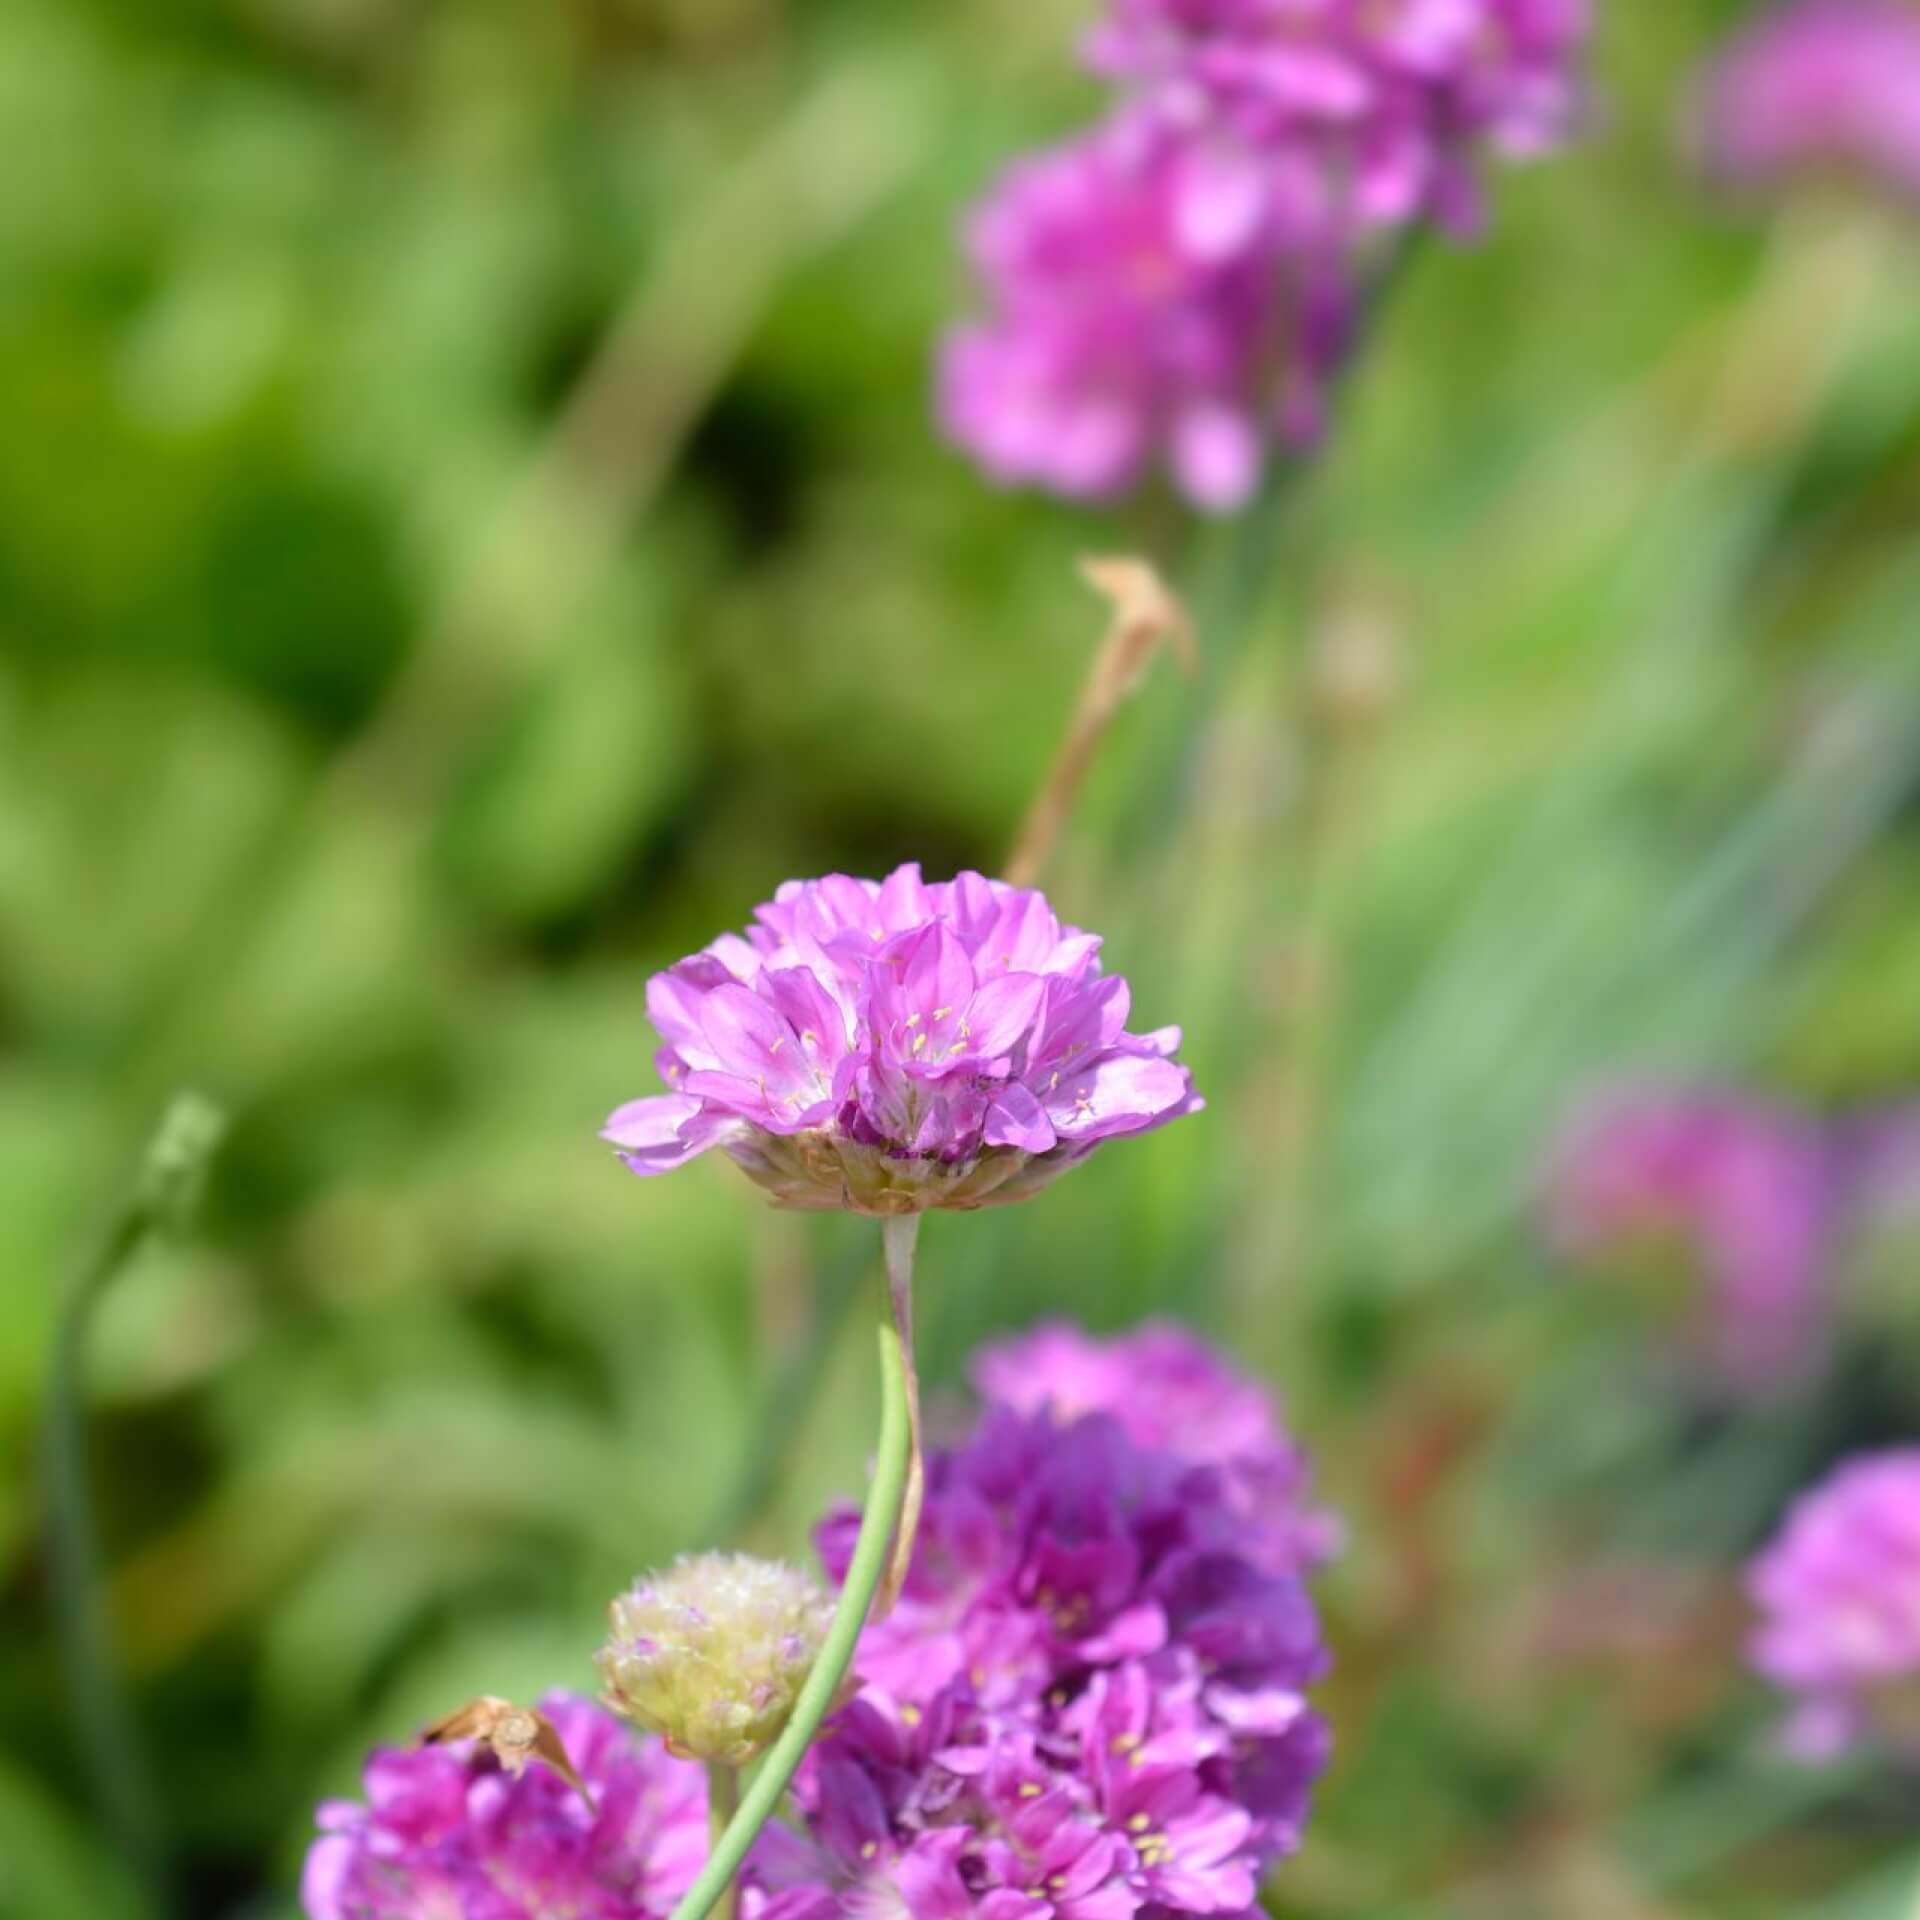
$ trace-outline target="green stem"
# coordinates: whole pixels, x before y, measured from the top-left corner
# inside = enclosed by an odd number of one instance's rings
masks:
[[[731,1823],[738,1813],[740,1801],[740,1777],[738,1767],[713,1760],[707,1765],[710,1850],[717,1852]],[[730,1878],[716,1900],[713,1909],[715,1920],[735,1920],[738,1904],[738,1883]]]
[[[912,1326],[912,1281],[915,1249],[922,1216],[918,1213],[883,1219],[882,1230],[892,1323],[898,1335],[903,1360],[910,1447],[908,1468],[892,1551],[876,1609],[882,1616],[891,1610],[903,1588],[912,1557],[924,1496],[924,1459],[919,1388]]]
[[[761,1828],[766,1824],[825,1717],[835,1706],[888,1559],[889,1545],[903,1507],[912,1449],[908,1396],[909,1367],[901,1335],[890,1308],[882,1314],[878,1331],[882,1389],[882,1419],[874,1473],[851,1563],[828,1635],[784,1731],[761,1765],[695,1882],[674,1910],[670,1920],[705,1920],[735,1877]]]
[[[42,1435],[41,1461],[54,1614],[76,1739],[91,1773],[103,1821],[122,1853],[158,1890],[163,1868],[160,1822],[134,1716],[121,1685],[100,1580],[100,1551],[91,1495],[85,1409],[85,1355],[94,1309],[154,1235],[179,1222],[189,1209],[226,1122],[217,1109],[195,1095],[180,1095],[171,1103],[152,1137],[133,1181],[62,1303],[52,1349]]]

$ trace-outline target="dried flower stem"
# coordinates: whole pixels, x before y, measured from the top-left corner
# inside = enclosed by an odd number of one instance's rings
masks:
[[[1137,690],[1162,643],[1169,645],[1190,678],[1198,666],[1193,627],[1185,609],[1146,560],[1135,557],[1090,557],[1081,562],[1082,577],[1112,604],[1108,626],[1059,749],[1021,828],[1003,874],[1012,885],[1034,886],[1044,871],[1101,744],[1126,700]]]
[[[881,1314],[878,1330],[882,1392],[882,1418],[874,1471],[855,1548],[831,1628],[786,1728],[767,1756],[714,1845],[704,1868],[674,1911],[670,1920],[705,1920],[732,1883],[761,1828],[766,1824],[821,1724],[836,1703],[889,1557],[889,1547],[903,1513],[913,1447],[909,1400],[911,1368],[890,1301]]]

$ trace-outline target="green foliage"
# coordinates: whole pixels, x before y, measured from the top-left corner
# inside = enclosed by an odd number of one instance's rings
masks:
[[[876,1416],[864,1334],[837,1307],[878,1252],[855,1223],[774,1216],[723,1166],[639,1186],[595,1145],[600,1116],[652,1082],[641,984],[795,873],[996,863],[1048,761],[1098,628],[1073,556],[1146,543],[1213,609],[1248,536],[995,496],[930,430],[928,349],[965,294],[952,222],[1003,159],[1087,109],[1067,56],[1081,9],[607,0],[412,8],[391,0],[18,0],[0,30],[0,1133],[0,1918],[141,1912],[92,1832],[51,1643],[31,1448],[59,1289],[167,1091],[205,1083],[235,1114],[199,1242],[143,1264],[103,1306],[89,1380],[116,1632],[150,1731],[191,1912],[281,1912],[317,1795],[350,1786],[361,1754],[476,1693],[588,1687],[604,1602],[640,1568],[718,1539],[800,1554],[811,1517],[857,1484]],[[1711,204],[1676,141],[1687,79],[1725,8],[1610,8],[1594,137],[1561,160],[1501,179],[1486,242],[1424,253],[1384,319],[1327,458],[1290,493],[1248,619],[1207,621],[1204,693],[1160,670],[1116,732],[1050,880],[1066,914],[1104,930],[1146,1024],[1180,1019],[1209,1115],[1103,1156],[1028,1208],[931,1224],[921,1247],[922,1369],[952,1392],[974,1340],[1052,1310],[1107,1326],[1167,1310],[1227,1338],[1282,1389],[1353,1535],[1330,1587],[1341,1755],[1308,1851],[1275,1881],[1284,1915],[1895,1914],[1915,1874],[1900,1811],[1858,1780],[1809,1794],[1759,1766],[1765,1705],[1740,1672],[1736,1559],[1836,1444],[1915,1431],[1917,1378],[1703,1435],[1628,1331],[1554,1271],[1533,1218],[1540,1151],[1565,1103],[1596,1079],[1643,1069],[1729,1079],[1839,1110],[1920,1082],[1917,558],[1920,248],[1888,221],[1822,206],[1743,223]],[[1547,1628],[1620,1565],[1684,1590],[1638,1643],[1564,1646]],[[1356,619],[1380,637],[1378,684],[1332,678]]]

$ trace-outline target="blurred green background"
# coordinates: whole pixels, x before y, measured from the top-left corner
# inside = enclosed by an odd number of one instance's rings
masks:
[[[605,1599],[641,1567],[724,1536],[798,1552],[823,1501],[858,1484],[876,1397],[846,1304],[875,1261],[864,1223],[777,1216],[724,1164],[641,1185],[593,1137],[607,1109],[654,1086],[642,983],[797,874],[997,864],[1050,757],[1100,627],[1074,557],[1144,545],[1194,596],[1208,664],[1190,685],[1163,662],[1119,727],[1047,879],[1135,985],[1136,1026],[1181,1020],[1209,1113],[1103,1155],[1029,1208],[935,1219],[922,1241],[922,1365],[952,1392],[978,1338],[1062,1310],[1103,1328],[1176,1312],[1273,1378],[1352,1534],[1323,1588],[1342,1667],[1327,1696],[1341,1745],[1307,1851],[1274,1879],[1276,1916],[1902,1919],[1920,1887],[1911,1787],[1774,1758],[1767,1698],[1740,1670],[1737,1562],[1835,1451],[1920,1428],[1912,1322],[1863,1292],[1815,1402],[1735,1420],[1667,1391],[1633,1332],[1556,1269],[1535,1218],[1541,1144],[1592,1080],[1652,1067],[1847,1110],[1920,1086],[1920,245],[1890,216],[1836,199],[1737,216],[1696,182],[1684,142],[1689,83],[1734,6],[1605,4],[1589,138],[1550,164],[1501,176],[1484,244],[1424,249],[1383,315],[1324,460],[1249,527],[997,496],[931,431],[930,343],[968,297],[952,226],[1005,159],[1093,113],[1068,0],[908,10],[859,0],[15,0],[0,18],[0,1470],[0,1915],[16,1920],[159,1913],[99,1821],[55,1654],[36,1434],[60,1297],[171,1090],[201,1086],[234,1116],[195,1235],[142,1263],[96,1316],[86,1374],[110,1618],[156,1773],[179,1913],[285,1916],[315,1797],[351,1787],[362,1752],[479,1693],[587,1687]]]

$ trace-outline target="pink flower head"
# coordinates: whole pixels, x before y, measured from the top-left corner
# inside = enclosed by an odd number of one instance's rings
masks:
[[[1920,1446],[1853,1457],[1795,1503],[1781,1532],[1750,1568],[1749,1589],[1762,1618],[1750,1646],[1756,1669],[1799,1702],[1787,1729],[1788,1744],[1807,1757],[1825,1757],[1864,1737],[1874,1737],[1910,1755],[1920,1756]]]
[[[1782,6],[1736,38],[1707,77],[1700,108],[1708,163],[1727,178],[1746,185],[1774,187],[1811,172],[1836,171],[1863,179],[1908,200],[1920,199],[1920,11],[1894,0],[1803,0]]]
[[[611,1714],[563,1694],[541,1702],[593,1796],[593,1805],[543,1764],[531,1765],[516,1779],[475,1743],[376,1752],[365,1769],[366,1802],[329,1802],[319,1809],[320,1835],[309,1852],[301,1885],[307,1920],[542,1920],[564,1912],[583,1920],[663,1920],[704,1861],[707,1842],[704,1769],[668,1758],[659,1744],[636,1745]]]
[[[1547,1204],[1558,1243],[1584,1262],[1601,1265],[1650,1253],[1699,1286],[1688,1307],[1688,1343],[1726,1391],[1739,1398],[1766,1400],[1801,1388],[1818,1368],[1825,1349],[1829,1304],[1823,1275],[1833,1207],[1828,1157],[1817,1131],[1789,1112],[1752,1100],[1714,1094],[1647,1092],[1609,1097],[1580,1114],[1556,1153]]]
[[[1381,233],[1430,219],[1465,233],[1480,217],[1472,156],[1482,143],[1519,156],[1554,145],[1574,115],[1587,0],[1115,0],[1087,44],[1090,63],[1122,90],[1117,111],[1089,132],[1015,166],[974,214],[968,236],[988,311],[945,341],[938,392],[945,430],[996,479],[1078,498],[1111,498],[1163,465],[1183,495],[1204,511],[1231,512],[1251,498],[1274,449],[1301,451],[1322,434],[1328,389],[1351,350],[1362,288]]]
[[[1151,466],[1164,463],[1185,495],[1207,510],[1233,510],[1252,496],[1275,436],[1312,437],[1326,381],[1343,353],[1350,315],[1347,284],[1331,251],[1285,245],[1285,186],[1227,142],[1197,138],[1166,118],[1132,113],[1016,165],[972,218],[972,257],[988,294],[988,317],[955,330],[942,349],[939,402],[946,430],[996,478],[1080,498],[1108,498],[1134,487]]]
[[[896,1611],[864,1632],[857,1666],[865,1686],[803,1768],[798,1791],[822,1856],[814,1880],[838,1915],[870,1915],[938,1850],[979,1905],[1014,1920],[1130,1920],[1135,1913],[1244,1914],[1266,1865],[1297,1847],[1313,1782],[1327,1761],[1327,1734],[1306,1696],[1328,1662],[1314,1610],[1298,1575],[1264,1565],[1222,1472],[1138,1442],[1104,1413],[1064,1422],[995,1407],[965,1446],[931,1460],[928,1501],[910,1578]],[[820,1545],[830,1568],[844,1566],[855,1528],[850,1512],[823,1527]]]
[[[1149,1920],[1250,1912],[1264,1868],[1297,1848],[1329,1738],[1307,1695],[1329,1664],[1317,1617],[1298,1572],[1267,1563],[1224,1470],[1140,1441],[1105,1414],[1025,1416],[994,1406],[965,1445],[931,1458],[924,1522],[901,1603],[861,1635],[858,1694],[829,1721],[794,1781],[795,1822],[763,1830],[741,1876],[747,1920]],[[544,1702],[595,1803],[537,1765],[513,1780],[479,1747],[376,1754],[367,1771],[367,1803],[325,1805],[303,1883],[308,1920],[662,1920],[705,1858],[704,1775],[597,1708],[559,1696]],[[858,1521],[847,1511],[821,1527],[822,1560],[842,1580]],[[1233,1445],[1254,1437],[1243,1407]]]
[[[951,882],[927,884],[910,864],[879,883],[840,876],[783,885],[744,937],[727,935],[648,982],[648,1009],[665,1043],[655,1061],[672,1092],[633,1101],[613,1113],[603,1133],[637,1174],[660,1174],[718,1146],[783,1205],[889,1214],[1000,1204],[1025,1197],[1114,1137],[1143,1131],[1201,1108],[1187,1071],[1173,1059],[1179,1029],[1129,1033],[1127,982],[1100,970],[1097,937],[1059,923],[1042,895],[964,872]]]
[[[1057,1423],[1070,1424],[1089,1412],[1113,1415],[1137,1445],[1222,1471],[1227,1500],[1251,1523],[1248,1551],[1274,1570],[1302,1570],[1328,1559],[1340,1545],[1340,1524],[1311,1500],[1309,1463],[1281,1426],[1271,1397],[1195,1336],[1171,1322],[1152,1322],[1127,1335],[1100,1341],[1067,1322],[1053,1320],[1023,1337],[983,1349],[973,1361],[972,1381],[984,1398],[1024,1414],[1047,1412]]]
[[[1563,139],[1580,106],[1579,63],[1590,29],[1588,0],[1113,0],[1106,19],[1091,35],[1086,52],[1095,69],[1234,133],[1248,153],[1313,176],[1324,203],[1358,231],[1431,218],[1459,230],[1476,224],[1478,199],[1472,176],[1473,148],[1480,141],[1513,158],[1538,154]]]

